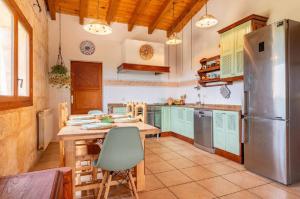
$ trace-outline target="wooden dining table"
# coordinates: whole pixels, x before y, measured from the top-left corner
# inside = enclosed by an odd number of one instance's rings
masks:
[[[73,190],[78,191],[82,190],[82,187],[75,186],[75,180],[76,160],[75,141],[82,140],[89,140],[94,139],[105,138],[105,136],[109,131],[111,129],[95,130],[85,130],[78,126],[66,126],[61,128],[58,134],[60,141],[60,154],[61,166],[65,166],[73,168]],[[140,137],[144,148],[145,137],[149,134],[157,134],[161,131],[159,129],[153,126],[146,124],[142,122],[137,122],[135,123],[113,123],[117,127],[137,127],[140,131]],[[137,191],[141,191],[145,189],[145,164],[143,159],[136,167],[135,171]],[[88,186],[93,189],[98,188],[99,184],[100,183],[96,183]]]

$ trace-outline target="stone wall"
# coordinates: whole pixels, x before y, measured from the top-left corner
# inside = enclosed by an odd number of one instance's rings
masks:
[[[48,107],[48,85],[47,81],[48,63],[48,27],[47,16],[43,0],[39,0],[43,11],[39,13],[37,8],[33,8],[32,6],[35,0],[15,0],[21,10],[33,28],[33,105],[32,107],[28,107],[0,112],[0,176],[16,174],[22,172],[26,172],[34,164],[38,157],[37,144],[37,128],[36,113]]]

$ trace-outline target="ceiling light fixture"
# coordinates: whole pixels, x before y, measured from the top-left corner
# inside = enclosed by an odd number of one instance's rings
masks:
[[[99,0],[98,0],[97,17],[97,19],[88,23],[83,26],[84,30],[92,34],[101,35],[107,35],[112,33],[112,28],[105,22],[99,20],[99,8],[100,10],[99,4]]]
[[[209,28],[215,26],[218,22],[218,20],[212,15],[208,14],[207,9],[207,1],[205,6],[206,10],[206,11],[204,16],[200,17],[201,18],[197,21],[195,25],[200,28]]]
[[[168,38],[168,40],[166,42],[167,45],[177,45],[182,43],[182,40],[177,36],[176,32],[173,32]],[[172,7],[173,13],[173,21],[176,21],[174,20],[175,18],[175,13],[174,15],[175,11],[175,1],[173,0],[173,9]],[[172,29],[173,31],[173,28]]]
[[[171,36],[169,36],[167,41],[166,42],[167,45],[175,45],[183,43],[182,42],[182,41],[179,37],[178,38],[176,33],[172,33],[174,34],[171,34]]]

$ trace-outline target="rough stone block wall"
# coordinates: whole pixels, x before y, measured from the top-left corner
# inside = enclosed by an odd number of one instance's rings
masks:
[[[48,66],[48,26],[47,15],[44,0],[39,0],[42,10],[41,14],[37,11],[39,9],[32,7],[36,0],[14,0],[17,4],[33,28],[33,106],[10,110],[0,112],[0,176],[11,175],[27,171],[34,164],[38,157],[37,144],[37,126],[36,113],[48,107],[48,84],[47,80]]]

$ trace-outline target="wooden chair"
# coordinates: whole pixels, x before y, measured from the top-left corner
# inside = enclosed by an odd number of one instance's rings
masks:
[[[58,113],[59,125],[58,123],[59,127],[59,130],[65,126],[66,126],[66,122],[68,119],[69,114],[68,111],[67,102],[62,102],[64,103],[59,103],[58,108]],[[64,144],[62,140],[60,140],[60,166],[63,167],[64,165]]]
[[[63,128],[66,124],[66,122],[68,119],[69,115],[68,111],[68,107],[67,102],[62,102],[64,103],[60,103],[58,106],[59,120],[59,129]]]
[[[134,116],[135,112],[135,103],[133,102],[128,102],[126,105],[126,114],[130,117],[134,117],[135,115]]]
[[[80,162],[80,164],[83,162],[87,162],[90,164],[87,166],[79,166],[76,170],[78,174],[78,179],[80,179],[80,174],[81,172],[85,173],[90,172],[93,177],[93,180],[97,180],[96,172],[93,170],[92,163],[98,156],[98,154],[88,154],[87,142],[83,140],[77,140],[79,141],[75,141],[75,144],[76,160]],[[66,123],[69,117],[68,105],[67,102],[63,102],[58,105],[59,115],[59,129],[60,129],[66,126]],[[64,156],[65,154],[63,141],[60,141],[60,166],[64,167],[65,161]],[[80,184],[80,180],[76,180],[79,182]]]
[[[139,103],[135,105],[134,117],[139,119],[141,121],[145,123],[147,122],[147,107],[146,103]]]

